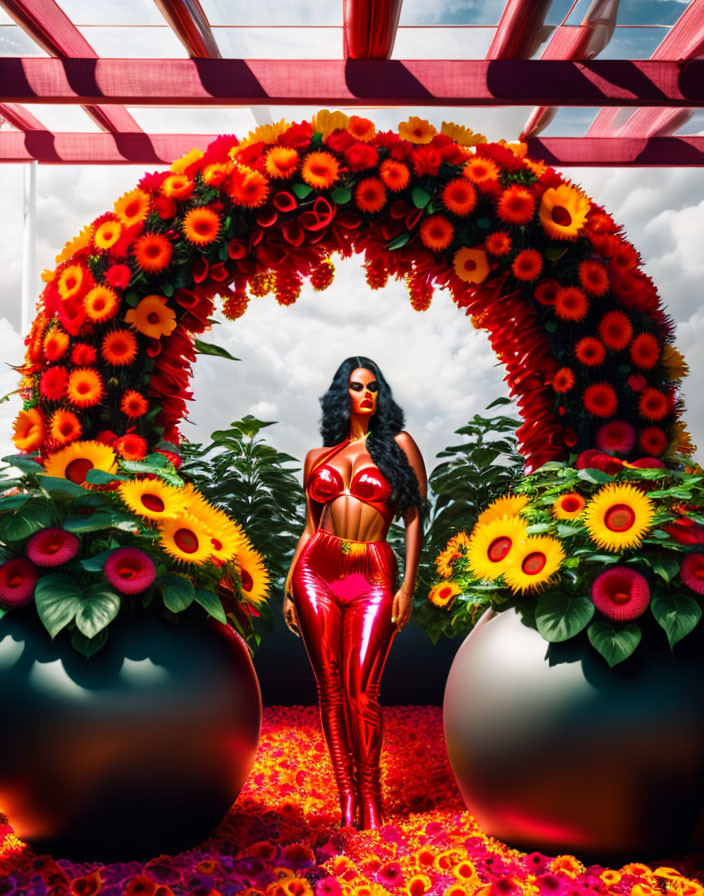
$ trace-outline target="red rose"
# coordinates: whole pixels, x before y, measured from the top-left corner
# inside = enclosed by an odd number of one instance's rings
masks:
[[[378,158],[378,152],[376,148],[365,143],[358,142],[343,151],[345,158],[351,170],[356,171],[360,171],[368,169],[376,165]]]
[[[161,195],[156,196],[153,203],[154,209],[159,215],[164,220],[171,218],[175,215],[177,208],[175,199],[159,194]]]
[[[294,148],[298,150],[303,150],[309,147],[313,132],[312,127],[309,122],[299,122],[291,125],[279,138],[279,144],[283,146]]]
[[[121,456],[127,460],[141,460],[146,456],[147,444],[145,439],[135,434],[126,434],[114,441],[113,447]]]
[[[251,167],[262,158],[265,147],[264,141],[259,141],[248,146],[238,151],[238,161],[243,165]]]
[[[97,441],[110,446],[114,443],[118,436],[113,432],[109,430],[103,430],[97,434],[96,439]]]
[[[71,354],[71,363],[78,367],[84,367],[89,366],[95,363],[97,356],[96,349],[92,346],[82,343],[77,343],[74,347]]]
[[[105,278],[110,286],[117,289],[124,289],[129,283],[131,273],[129,267],[124,264],[116,264],[108,268],[105,273]]]
[[[325,142],[327,147],[334,152],[342,153],[355,143],[355,138],[345,129],[335,129],[329,136]]]
[[[613,476],[623,468],[623,462],[600,451],[594,449],[590,449],[581,453],[577,458],[575,465],[577,469],[593,469],[601,471]]]
[[[442,157],[439,151],[431,145],[419,147],[412,152],[411,159],[416,175],[420,176],[424,174],[436,175],[442,161]]]

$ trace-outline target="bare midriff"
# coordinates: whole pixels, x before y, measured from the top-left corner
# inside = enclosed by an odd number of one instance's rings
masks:
[[[385,520],[379,512],[368,504],[350,495],[343,494],[325,504],[321,515],[319,528],[344,539],[367,542],[381,541],[385,540],[388,530]]]

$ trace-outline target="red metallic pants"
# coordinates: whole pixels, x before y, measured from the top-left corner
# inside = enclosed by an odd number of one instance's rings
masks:
[[[383,734],[382,714],[378,699],[380,679],[397,626],[391,620],[393,599],[396,591],[397,563],[388,542],[350,542],[323,530],[317,530],[300,555],[292,579],[293,596],[301,634],[317,681],[322,725],[329,749],[341,803],[343,823],[353,825],[359,809],[359,823],[364,828],[381,826],[382,818],[379,763]]]

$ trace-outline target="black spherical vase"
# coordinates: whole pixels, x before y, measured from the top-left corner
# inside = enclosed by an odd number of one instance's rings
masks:
[[[664,632],[647,616],[640,618],[644,641],[633,656],[611,669],[583,634],[566,643],[548,645],[536,630],[524,623],[518,611],[511,609],[496,615],[486,614],[460,647],[448,676],[443,707],[445,735],[451,766],[469,811],[487,833],[520,848],[553,854],[567,852],[594,860],[660,857],[687,849],[700,822],[704,800],[704,633],[701,626],[677,645],[671,654]]]
[[[252,767],[260,733],[262,706],[258,681],[246,645],[236,633],[193,609],[180,614],[176,623],[139,608],[111,623],[107,644],[89,660],[76,652],[63,632],[52,642],[32,608],[7,614],[0,622],[0,803],[16,832],[39,852],[81,861],[143,860],[164,853],[173,854],[198,843],[212,832],[236,799]]]

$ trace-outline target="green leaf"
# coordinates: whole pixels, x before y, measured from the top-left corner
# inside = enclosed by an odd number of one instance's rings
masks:
[[[348,203],[352,197],[352,193],[350,189],[345,187],[341,187],[332,192],[332,200],[337,205],[343,205]]]
[[[88,490],[82,486],[68,479],[40,474],[37,478],[39,487],[48,494],[61,493],[76,497],[83,497]]]
[[[78,631],[74,631],[71,641],[73,647],[79,652],[87,658],[89,658],[99,651],[104,646],[107,641],[108,637],[107,629],[102,629],[94,638],[88,638]]]
[[[138,293],[131,292],[126,295],[125,300],[128,305],[133,308],[139,304],[140,299]]]
[[[146,462],[146,461],[121,461],[121,467],[129,472],[143,473],[144,472],[155,474],[170,484],[179,487],[183,487],[183,481],[173,470],[169,465],[162,469],[154,464]]]
[[[80,561],[82,568],[89,572],[103,572],[106,560],[113,551],[112,549],[108,549]]]
[[[89,515],[79,515],[68,517],[64,522],[63,526],[66,530],[74,533],[91,532],[115,527],[129,530],[136,530],[137,525],[135,519],[115,510],[103,509]]]
[[[208,590],[199,588],[195,590],[195,601],[199,604],[212,616],[225,625],[228,622],[220,600],[216,594]]]
[[[31,496],[28,493],[1,497],[0,498],[0,514],[3,514],[16,511],[24,506],[29,501]]]
[[[227,350],[217,345],[205,342],[199,339],[194,339],[194,347],[196,352],[202,354],[226,358],[230,360],[237,361],[242,360],[235,357]]]
[[[548,259],[552,261],[556,261],[563,257],[567,251],[567,246],[562,247],[558,245],[551,245],[546,249],[544,254]]]
[[[572,596],[561,593],[554,592],[545,594],[539,598],[536,608],[536,623],[539,632],[544,639],[550,642],[560,642],[570,639],[584,629],[592,619],[595,611],[595,607],[591,599],[585,596]]]
[[[130,478],[114,473],[110,473],[106,471],[94,468],[92,468],[86,472],[86,481],[93,484],[106,484],[115,481],[122,481]]]
[[[582,526],[566,523],[558,523],[557,528],[557,533],[559,538],[568,538],[580,534],[582,530]]]
[[[312,192],[312,188],[307,184],[301,182],[293,184],[292,189],[296,196],[300,199],[304,199]]]
[[[109,624],[118,614],[122,600],[119,595],[106,588],[97,588],[85,595],[80,608],[76,613],[75,620],[78,630],[87,638],[93,638]]]
[[[656,620],[666,632],[671,649],[680,640],[692,631],[698,624],[702,615],[702,608],[695,599],[687,595],[655,592],[651,602],[651,610]]]
[[[613,476],[603,471],[588,468],[579,470],[577,474],[578,478],[594,484],[600,484],[614,481],[613,480]]]
[[[415,187],[412,192],[412,200],[417,209],[422,209],[426,207],[430,200],[430,195],[426,190],[421,187]]]
[[[53,522],[50,509],[45,502],[29,501],[17,512],[0,520],[0,540],[6,542],[19,541],[40,530],[51,526]]]
[[[650,563],[654,573],[669,583],[680,571],[680,563],[676,558],[666,554],[660,554],[651,558]]]
[[[173,574],[165,577],[162,586],[162,596],[165,606],[174,613],[180,612],[188,608],[194,600],[195,594],[194,587],[190,580],[180,575]]]
[[[67,625],[74,619],[82,604],[82,593],[77,583],[71,578],[65,575],[55,573],[42,576],[37,583],[35,591],[35,599],[37,610],[41,620],[52,639]]]
[[[410,238],[410,234],[408,232],[404,232],[389,242],[386,246],[386,250],[394,250],[403,247],[408,242]]]
[[[0,619],[1,619],[6,615],[8,611],[0,607]]]
[[[34,476],[41,473],[44,468],[28,455],[10,455],[2,458],[2,461],[7,463],[24,472]]]
[[[491,229],[493,223],[491,219],[485,217],[477,219],[476,223],[479,228],[483,230]]]
[[[607,621],[601,621],[592,622],[588,629],[588,636],[591,643],[594,647],[607,661],[611,668],[626,659],[634,652],[641,640],[641,631],[637,624],[633,622],[617,628]]]
[[[550,333],[555,333],[558,328],[557,322],[551,320],[547,320],[544,325],[546,331]]]
[[[496,399],[486,406],[486,410],[489,410],[499,406],[511,405],[511,399],[505,396],[501,396]]]

